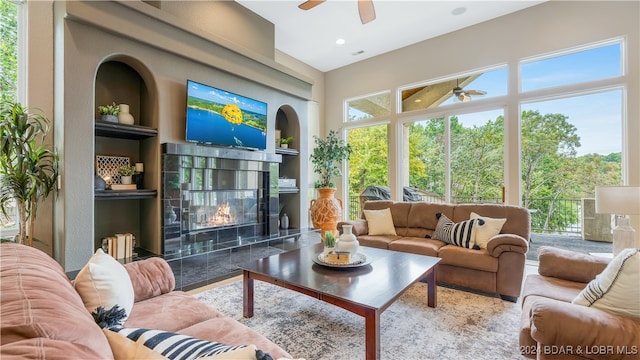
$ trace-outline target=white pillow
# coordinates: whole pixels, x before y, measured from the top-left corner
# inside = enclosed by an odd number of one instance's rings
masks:
[[[598,308],[604,311],[610,312],[633,318],[640,319],[640,270],[640,249],[629,248],[622,251],[609,263],[602,273],[596,276],[578,295],[571,303]]]
[[[363,210],[366,219],[369,231],[368,232],[369,235],[397,235],[395,229],[390,209],[386,208],[381,210]]]
[[[470,219],[474,219],[479,218],[484,220],[484,224],[478,224],[475,233],[475,243],[482,249],[486,249],[489,241],[492,237],[498,235],[500,232],[507,219],[505,218],[493,218],[482,216],[472,211]]]
[[[134,304],[134,290],[128,273],[122,264],[109,255],[104,253],[102,249],[98,249],[85,266],[80,270],[74,282],[74,287],[82,299],[85,306],[89,312],[93,312],[97,307],[101,306],[108,310],[117,304],[126,311],[125,322],[128,317]]]

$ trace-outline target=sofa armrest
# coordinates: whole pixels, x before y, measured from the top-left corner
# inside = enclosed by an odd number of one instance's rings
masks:
[[[526,240],[519,235],[511,234],[498,234],[490,239],[487,245],[487,252],[492,256],[497,258],[504,252],[515,252],[520,253],[525,255],[528,250],[528,244]]]
[[[338,223],[337,225],[337,229],[342,233],[342,226],[345,225],[352,225],[352,233],[356,236],[368,234],[368,228],[367,221],[363,219],[356,219],[358,220],[343,221]]]
[[[539,266],[538,271],[540,275],[558,278],[571,281],[587,283],[594,279],[596,275],[600,274],[604,269],[611,259],[593,256],[568,250],[547,246],[543,246],[538,250]]]
[[[565,350],[571,346],[572,351],[583,351],[582,356],[590,357],[583,352],[587,349],[599,351],[604,350],[608,353],[598,352],[594,358],[621,359],[631,354],[620,353],[619,349],[628,349],[628,351],[636,351],[635,356],[640,348],[640,320],[630,318],[606,312],[599,309],[579,305],[548,298],[535,299],[530,311],[531,327],[531,335],[533,339],[543,346],[539,351],[544,352],[544,345],[552,345],[563,346]],[[600,348],[604,345],[612,346],[613,351]]]
[[[148,299],[166,293],[173,291],[175,287],[175,278],[172,269],[164,259],[157,257],[147,259],[124,264],[125,268],[129,274],[133,287],[135,296],[134,301],[136,302]]]

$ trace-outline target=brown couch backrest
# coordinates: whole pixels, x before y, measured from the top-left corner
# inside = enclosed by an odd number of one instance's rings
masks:
[[[516,234],[528,240],[530,233],[530,215],[527,209],[517,206],[498,204],[447,204],[423,202],[400,202],[384,200],[365,201],[364,210],[378,210],[390,207],[397,234],[401,236],[411,236],[422,237],[433,232],[437,224],[436,212],[442,213],[453,221],[458,222],[469,219],[472,211],[482,216],[507,219],[500,233]]]

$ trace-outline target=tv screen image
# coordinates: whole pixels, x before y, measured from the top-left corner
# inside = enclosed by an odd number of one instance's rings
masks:
[[[252,99],[190,80],[187,80],[186,140],[189,141],[224,146],[248,148],[262,150],[266,149],[267,107],[266,103]]]

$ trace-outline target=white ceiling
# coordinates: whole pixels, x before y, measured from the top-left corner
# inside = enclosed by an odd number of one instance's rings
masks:
[[[418,42],[514,12],[544,2],[519,0],[487,1],[379,0],[373,0],[377,19],[364,25],[360,21],[356,0],[329,0],[308,11],[301,10],[296,6],[305,0],[235,0],[240,4],[261,16],[275,25],[275,48],[321,71],[325,72]],[[336,45],[337,38],[342,38],[346,41],[344,45]]]

